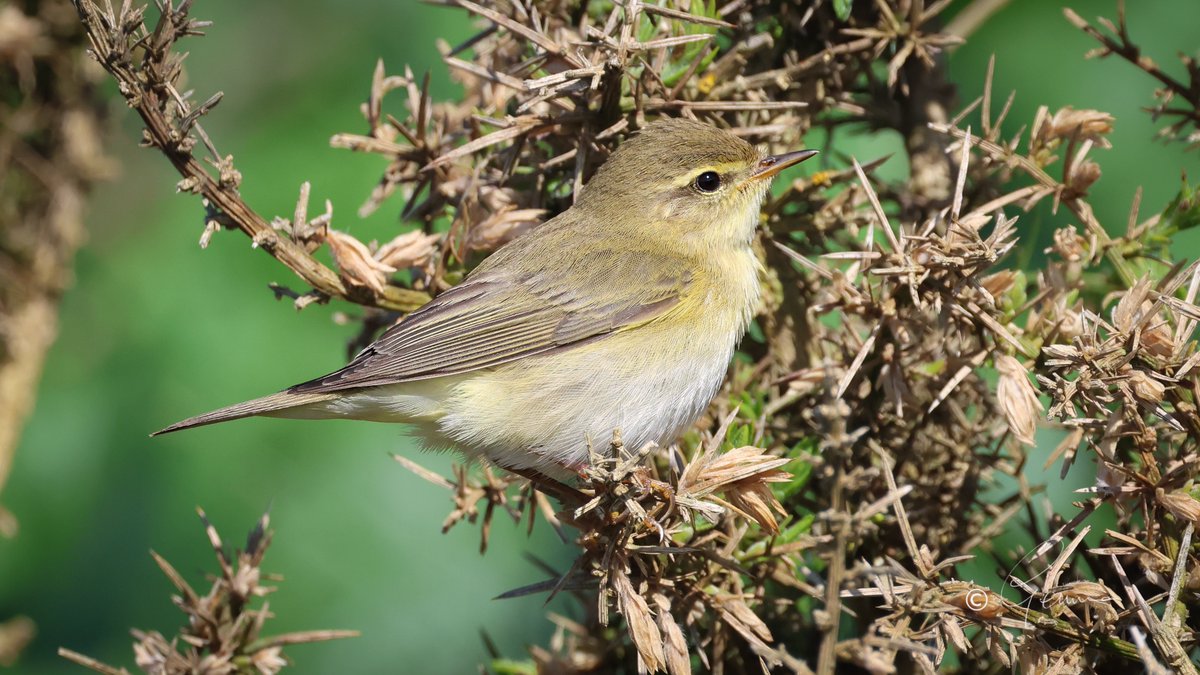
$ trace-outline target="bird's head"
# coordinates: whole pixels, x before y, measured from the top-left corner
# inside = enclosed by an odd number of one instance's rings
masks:
[[[683,119],[667,119],[650,124],[619,147],[581,192],[576,207],[584,210],[590,218],[609,223],[623,223],[634,228],[662,228],[660,233],[712,243],[750,240],[757,222],[760,206],[774,175],[817,154],[815,150],[802,150],[779,155],[767,155],[733,133],[699,122]]]

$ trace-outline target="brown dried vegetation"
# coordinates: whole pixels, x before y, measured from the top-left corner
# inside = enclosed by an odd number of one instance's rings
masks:
[[[1200,353],[1196,349],[1200,264],[1170,263],[1166,246],[1177,232],[1200,222],[1196,196],[1187,185],[1168,207],[1143,220],[1136,199],[1123,234],[1099,221],[1088,201],[1114,119],[1103,111],[1043,108],[1014,133],[1005,126],[1013,97],[997,107],[988,71],[984,96],[955,114],[942,51],[962,41],[996,3],[980,0],[947,22],[945,1],[783,2],[770,1],[573,3],[548,0],[446,1],[478,17],[479,33],[459,46],[440,45],[443,59],[465,88],[461,102],[434,102],[425,79],[376,68],[362,132],[335,135],[333,145],[385,157],[388,165],[360,212],[403,198],[402,214],[418,228],[378,247],[332,229],[332,209],[309,221],[307,185],[292,218],[267,222],[237,196],[238,173],[196,123],[220,98],[197,105],[175,89],[182,58],[174,43],[204,27],[187,16],[188,4],[164,5],[155,27],[142,26],[143,11],[77,0],[94,52],[147,125],[146,142],[166,154],[183,176],[179,189],[204,195],[211,217],[202,242],[219,229],[241,229],[313,288],[294,296],[298,307],[336,297],[370,307],[359,341],[457,280],[477,257],[569,206],[573,193],[626,135],[661,114],[698,117],[777,150],[795,149],[806,132],[821,129],[836,167],[784,186],[765,206],[760,250],[768,268],[760,338],[748,340],[710,417],[677,448],[625,448],[617,434],[575,485],[463,467],[449,480],[401,459],[410,469],[452,491],[454,508],[445,525],[482,521],[484,547],[494,514],[545,519],[580,548],[570,570],[515,593],[570,591],[586,608],[581,620],[552,615],[557,630],[549,646],[532,648],[530,669],[554,673],[602,670],[832,672],[841,664],[876,673],[957,667],[966,672],[1087,672],[1135,659],[1154,671],[1192,672],[1200,569],[1192,542],[1200,504],[1193,482],[1200,456]],[[1153,113],[1170,121],[1162,133],[1194,148],[1200,76],[1186,57],[1187,83],[1165,74],[1130,42],[1123,15],[1102,32],[1068,11],[1069,21],[1162,83]],[[1039,488],[1027,480],[1028,449],[1047,416],[1066,433],[1050,463],[1095,463],[1096,479],[1072,512],[1041,517]],[[890,184],[872,178],[877,162],[839,161],[837,139],[851,125],[897,130],[905,140],[910,179]],[[1036,267],[1013,268],[1010,253],[1021,246],[1020,215],[1038,207],[1069,217]],[[999,572],[991,589],[959,577],[963,564],[977,556]],[[1114,522],[1093,547],[1083,542],[1102,506]],[[336,270],[312,256],[330,246]],[[1022,550],[996,549],[1001,536]],[[411,269],[411,284],[392,274]]]
[[[268,603],[257,600],[277,590],[262,583],[281,579],[263,573],[261,565],[272,536],[267,515],[263,516],[248,535],[245,548],[230,558],[215,527],[208,521],[203,511],[199,511],[206,535],[215,553],[220,571],[208,592],[202,595],[196,592],[166,559],[151,550],[151,555],[177,592],[171,600],[189,619],[177,636],[169,640],[157,631],[133,630],[135,662],[143,672],[167,675],[249,673],[273,675],[289,663],[282,652],[286,646],[358,636],[357,631],[321,630],[262,636],[262,629],[271,615]],[[128,675],[125,669],[111,666],[66,648],[60,648],[59,654],[69,660],[106,675]]]

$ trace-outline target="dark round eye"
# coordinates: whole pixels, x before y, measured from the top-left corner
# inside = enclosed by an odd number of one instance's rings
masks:
[[[712,171],[706,171],[695,178],[695,185],[697,189],[703,192],[710,193],[715,191],[720,187],[721,181],[720,175],[716,172]]]

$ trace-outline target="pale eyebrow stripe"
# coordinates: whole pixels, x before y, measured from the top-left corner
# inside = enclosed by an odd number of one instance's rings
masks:
[[[739,164],[726,162],[720,164],[704,166],[697,169],[680,179],[677,179],[671,184],[677,187],[683,187],[689,185],[700,175],[708,171],[715,171],[723,177],[727,175],[731,170],[741,168]]]

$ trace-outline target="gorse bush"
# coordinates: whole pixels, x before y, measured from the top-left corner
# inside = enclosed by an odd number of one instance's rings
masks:
[[[581,609],[573,618],[550,615],[557,628],[551,643],[488,665],[494,672],[666,671],[863,671],[1085,672],[1136,663],[1153,671],[1193,672],[1200,572],[1194,544],[1200,492],[1192,483],[1200,458],[1200,354],[1195,347],[1200,264],[1170,259],[1174,236],[1200,223],[1200,203],[1187,181],[1170,204],[1132,204],[1126,223],[1101,223],[1088,200],[1114,120],[1102,110],[1040,108],[1032,120],[1012,120],[1010,93],[994,91],[989,68],[982,98],[959,106],[946,76],[945,53],[966,39],[999,3],[978,1],[947,17],[949,3],[913,0],[581,2],[539,0],[447,1],[476,17],[478,33],[460,45],[439,44],[442,58],[463,88],[459,101],[433,101],[427,77],[376,67],[361,129],[333,137],[333,146],[383,156],[388,165],[359,212],[394,208],[405,225],[390,242],[363,242],[338,229],[330,207],[310,217],[307,185],[290,217],[260,217],[240,199],[240,173],[199,124],[220,95],[199,102],[180,90],[183,39],[202,33],[187,4],[163,4],[149,27],[142,9],[76,0],[93,52],[146,125],[145,143],[163,153],[181,174],[179,190],[202,196],[209,215],[201,242],[235,228],[296,273],[304,287],[274,289],[300,306],[338,300],[366,307],[355,347],[457,281],[486,254],[570,206],[575,193],[623,140],[659,116],[695,117],[781,153],[820,138],[824,168],[779,187],[764,206],[758,240],[766,292],[756,319],[709,414],[673,448],[624,446],[619,435],[591,449],[592,465],[572,485],[488,467],[460,467],[449,479],[397,458],[453,495],[447,529],[464,520],[481,524],[484,548],[494,515],[543,520],[579,546],[571,568],[513,593],[571,594]],[[1065,18],[1096,40],[1095,56],[1126,60],[1155,80],[1149,111],[1182,154],[1200,146],[1200,67],[1184,56],[1181,79],[1142,55],[1119,18],[1092,25],[1068,10]],[[1026,467],[1037,429],[1049,424],[1067,431],[1051,460],[1063,476],[1074,463],[1094,463],[1095,481],[1072,509],[1044,518]],[[173,673],[198,668],[271,672],[285,664],[277,648],[255,661],[246,650],[284,642],[244,641],[224,650],[185,636],[175,657],[153,661]],[[856,158],[839,153],[839,139],[851,134],[899,133],[903,156]],[[1021,230],[1022,217],[1036,207],[1065,216],[1048,249]],[[961,578],[964,562],[998,570],[991,586]],[[908,164],[900,181],[875,175],[884,161]],[[999,538],[1026,543],[1001,551]]]

